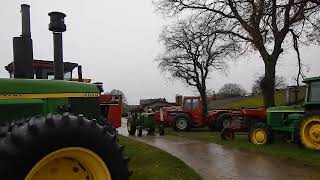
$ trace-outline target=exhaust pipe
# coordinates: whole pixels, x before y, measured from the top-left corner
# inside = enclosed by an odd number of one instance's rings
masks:
[[[22,36],[27,37],[31,37],[30,22],[30,6],[26,4],[22,4],[21,7],[22,23]]]
[[[78,67],[78,80],[79,82],[83,82],[82,71],[82,67],[80,64]]]
[[[54,76],[56,80],[63,80],[64,78],[64,66],[63,59],[62,32],[65,32],[66,30],[66,26],[64,23],[64,18],[67,16],[63,13],[59,12],[52,12],[48,14],[50,17],[50,19],[49,30],[53,32],[54,52]]]
[[[32,78],[34,78],[33,61],[33,45],[31,37],[30,22],[30,6],[26,4],[22,4],[21,7],[22,27],[22,35],[19,37],[14,37],[13,40],[13,45],[14,67],[14,78],[34,79]]]

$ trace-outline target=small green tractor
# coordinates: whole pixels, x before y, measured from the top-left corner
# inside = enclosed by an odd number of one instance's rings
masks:
[[[267,122],[263,123],[257,123],[252,126],[249,133],[249,137],[252,143],[257,144],[266,144],[271,142],[275,134],[283,134],[291,140],[302,145],[306,148],[314,150],[320,150],[320,77],[314,77],[303,80],[307,87],[305,101],[303,105],[272,107],[267,109]]]
[[[128,164],[128,158],[123,156],[123,147],[117,143],[117,134],[110,125],[98,123],[105,120],[101,116],[99,101],[100,92],[96,85],[80,82],[74,82],[62,80],[64,75],[62,56],[62,34],[65,30],[64,19],[64,13],[54,12],[49,14],[51,21],[49,29],[54,31],[55,74],[55,80],[34,79],[32,43],[30,31],[29,6],[24,4],[21,8],[23,29],[22,36],[14,38],[14,71],[13,78],[8,79],[0,78],[0,171],[1,179],[12,180],[36,180],[40,179],[47,180],[61,179],[68,180],[78,180],[82,179],[93,180],[124,180],[129,179]]]
[[[159,130],[159,134],[160,136],[164,135],[164,125],[163,121],[156,121],[155,114],[154,112],[150,111],[146,112],[131,112],[131,113],[127,121],[127,127],[129,135],[135,135],[136,131],[138,132],[138,136],[141,137],[144,129],[147,130],[148,134],[151,135],[155,133],[157,127]]]

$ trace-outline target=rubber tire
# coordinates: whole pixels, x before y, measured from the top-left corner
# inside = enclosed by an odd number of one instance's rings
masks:
[[[127,122],[128,120],[127,125],[127,127],[129,135],[130,135],[134,136],[136,132],[136,125],[134,121],[135,120],[132,120],[128,119]],[[129,127],[128,122],[131,121],[130,126],[130,132],[128,128],[128,125]]]
[[[251,136],[250,131],[251,133],[251,127],[252,129],[254,125],[258,123],[261,123],[266,124],[264,120],[258,120],[260,119],[252,121],[251,121],[248,128],[248,132],[247,137],[248,135],[248,141],[251,142],[252,142],[251,140]],[[270,135],[269,143],[273,143],[274,139],[274,137],[272,133]]]
[[[221,139],[226,141],[230,140],[234,140],[235,136],[235,133],[233,129],[229,128],[224,128],[221,132]],[[231,132],[231,137],[229,137],[227,136],[229,132],[230,134]]]
[[[253,133],[254,129],[260,128],[264,130],[265,131],[267,136],[266,139],[266,143],[264,144],[269,144],[273,142],[273,139],[271,131],[268,127],[266,123],[255,123],[257,124],[253,124],[250,129],[249,134],[248,134],[250,142],[254,144],[254,143],[251,137],[252,137],[251,134]],[[262,145],[261,143],[260,145]]]
[[[191,121],[189,117],[190,116],[188,116],[184,114],[179,114],[175,116],[173,122],[173,129],[176,131],[189,131],[191,127]],[[187,121],[187,125],[186,128],[182,129],[179,129],[176,125],[176,121],[181,118],[182,118],[186,120]]]
[[[301,127],[310,119],[312,119],[312,117],[320,117],[320,113],[308,113],[310,114],[306,114],[300,122],[299,127],[298,126],[297,131],[299,135],[298,137],[299,137],[297,141],[297,144],[302,148],[308,149],[316,151],[320,151],[320,149],[311,148],[307,146],[302,138],[302,134],[301,136],[302,132]]]
[[[27,119],[23,124],[13,124],[8,130],[5,137],[0,138],[0,165],[1,179],[20,180],[24,178],[36,163],[49,153],[67,147],[80,147],[89,149],[97,154],[104,161],[108,168],[113,180],[125,180],[129,179],[128,164],[128,159],[122,155],[123,147],[117,143],[117,136],[112,134],[107,130],[110,128],[98,125],[96,120],[89,120],[81,116],[74,116],[68,113],[64,113],[63,115],[57,114],[50,114],[45,117],[43,116],[38,116]]]
[[[97,122],[100,126],[106,126],[104,127],[108,128],[108,132],[112,134],[117,134],[117,132],[115,128],[113,128],[109,120],[106,118],[102,116],[100,116]]]
[[[223,126],[223,121],[227,119],[229,119],[233,116],[232,115],[228,113],[224,113],[222,114],[218,117],[216,122],[215,122],[213,126],[214,126],[214,129],[218,131],[222,131],[224,127]]]

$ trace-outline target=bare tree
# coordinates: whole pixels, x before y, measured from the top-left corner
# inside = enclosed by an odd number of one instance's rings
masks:
[[[275,89],[282,89],[287,87],[286,79],[282,76],[275,76]],[[258,94],[262,92],[261,88],[260,87],[261,80],[263,79],[263,76],[259,76],[254,82],[251,89],[252,94]]]
[[[121,95],[122,97],[122,102],[123,104],[127,104],[127,99],[124,93],[123,92],[123,91],[116,89],[112,89],[109,94],[116,95]]]
[[[204,116],[207,116],[207,101],[206,103],[207,95],[206,82],[210,72],[215,69],[218,70],[223,70],[225,66],[225,60],[229,57],[231,57],[232,52],[236,51],[237,47],[232,43],[227,43],[219,41],[218,34],[212,33],[208,27],[206,19],[203,19],[195,17],[191,17],[184,20],[177,21],[176,23],[171,26],[164,27],[164,28],[160,36],[160,40],[163,44],[165,48],[164,52],[161,53],[156,60],[159,64],[160,71],[168,73],[174,78],[180,79],[188,85],[195,87],[203,100],[203,108]]]
[[[227,97],[235,97],[244,96],[246,95],[246,91],[241,85],[234,83],[227,83],[222,86],[218,92],[219,97],[220,96]]]
[[[298,43],[319,43],[319,39],[320,25],[319,21],[320,17],[320,4],[319,0],[244,0],[240,1],[236,0],[154,0],[156,6],[161,13],[168,15],[177,15],[186,12],[190,13],[190,11],[199,15],[212,17],[212,15],[223,20],[229,24],[220,28],[219,32],[229,35],[230,40],[236,42],[242,43],[244,48],[250,47],[251,49],[259,52],[265,65],[265,70],[264,75],[260,85],[263,94],[265,107],[274,106],[275,68],[280,55],[284,52],[283,46],[293,45],[297,53],[299,64],[301,62]],[[293,42],[287,38],[293,39]]]

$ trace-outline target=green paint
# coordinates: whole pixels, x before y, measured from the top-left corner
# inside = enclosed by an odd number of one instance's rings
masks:
[[[140,117],[139,115],[139,120],[142,122],[140,122],[143,127],[155,127],[155,123],[156,124],[154,119],[153,116],[154,113],[141,113]]]
[[[27,100],[0,100],[0,109],[1,119],[0,121],[1,123],[19,119],[26,117],[34,116],[40,114],[44,114],[46,111],[46,101],[41,99],[31,99]]]
[[[65,97],[63,98],[52,98],[30,99],[10,99],[0,100],[0,108],[1,118],[0,123],[9,122],[13,120],[17,120],[22,118],[35,116],[38,115],[45,115],[49,113],[62,113],[67,111],[76,114],[82,114],[89,118],[98,118],[100,114],[99,102],[97,97],[91,97],[71,98]],[[0,95],[7,94],[50,94],[73,93],[99,93],[99,91],[95,85],[91,84],[76,82],[67,81],[47,80],[38,80],[16,79],[0,79]]]
[[[74,82],[70,81],[54,80],[43,80],[15,79],[0,79],[0,94],[38,94],[61,93],[85,93],[90,92],[95,93],[99,93],[99,91],[95,85],[86,83]]]
[[[284,106],[272,107],[267,109],[267,123],[271,130],[275,132],[290,133],[294,133],[296,129],[298,129],[299,125],[305,114],[306,113],[313,111],[319,111],[320,107],[320,75],[319,77],[315,77],[306,79],[303,81],[307,84],[307,88],[305,101],[304,105],[300,106]]]

